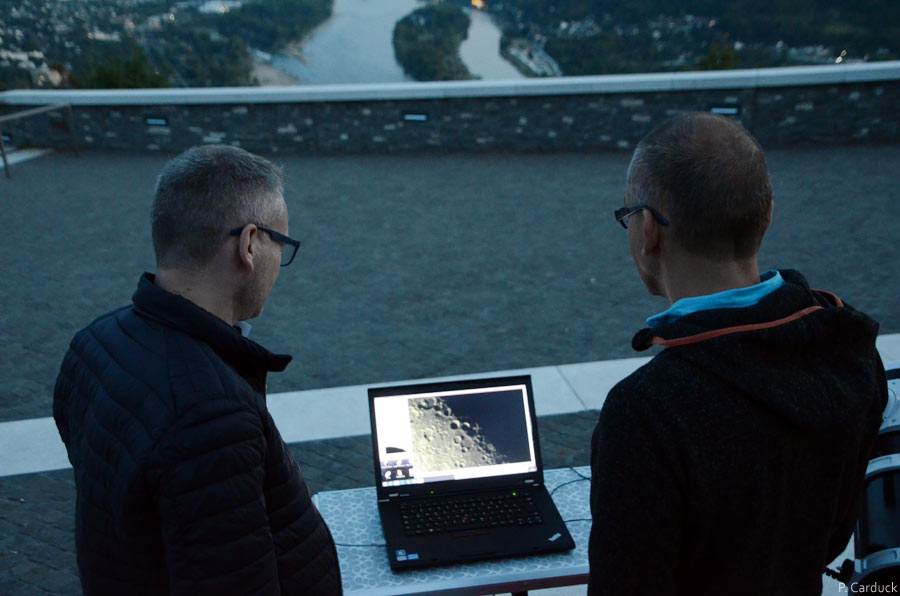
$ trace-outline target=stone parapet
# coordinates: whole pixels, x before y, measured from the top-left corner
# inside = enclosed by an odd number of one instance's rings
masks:
[[[0,93],[0,114],[35,106],[66,102],[72,105],[81,146],[89,150],[176,152],[200,143],[228,143],[261,153],[314,154],[501,151],[514,152],[628,150],[654,126],[670,115],[693,110],[714,111],[732,116],[750,129],[765,147],[897,142],[900,138],[900,61],[834,66],[519,80],[208,89],[13,91]],[[10,122],[3,130],[16,144],[68,148],[72,143],[64,113],[51,113]]]

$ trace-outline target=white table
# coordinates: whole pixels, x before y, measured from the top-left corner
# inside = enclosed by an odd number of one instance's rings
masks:
[[[587,549],[590,529],[589,483],[569,468],[544,471],[547,490],[559,488],[552,496],[576,544],[575,550],[561,553],[493,560],[395,573],[390,569],[377,507],[375,487],[318,493],[313,500],[329,526],[336,543],[345,593],[354,596],[383,596],[417,593],[469,594],[474,595],[514,592],[587,583],[589,566]],[[589,467],[574,468],[585,476],[591,476]],[[580,480],[564,486],[560,486],[572,480]]]

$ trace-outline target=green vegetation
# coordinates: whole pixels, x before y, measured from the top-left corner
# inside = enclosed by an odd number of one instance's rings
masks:
[[[0,91],[12,89],[31,88],[32,84],[32,77],[26,70],[13,66],[0,66]]]
[[[732,45],[718,43],[711,44],[708,52],[705,56],[701,57],[697,65],[700,70],[722,70],[735,68],[738,63],[738,56]]]
[[[785,53],[764,47],[746,47],[740,52],[736,51],[733,44],[720,36],[700,31],[667,32],[665,36],[654,38],[651,30],[644,29],[627,36],[620,36],[602,31],[587,38],[553,37],[546,41],[545,51],[554,58],[565,75],[616,74],[638,72],[696,70],[714,70],[787,65],[789,61]]]
[[[471,18],[460,8],[448,2],[440,2],[419,8],[397,22],[393,34],[393,43],[396,59],[407,74],[420,81],[472,79],[473,77],[459,57],[459,46],[467,36]]]
[[[650,69],[647,65],[661,65],[665,63],[672,63],[668,70],[677,70],[678,49],[684,45],[693,45],[692,41],[661,43],[653,39],[651,32],[645,29],[628,36],[619,36],[612,32],[601,32],[589,37],[550,37],[546,43],[544,50],[556,60],[563,73],[567,75],[614,74],[666,69],[663,65]]]
[[[253,0],[224,14],[202,14],[194,10],[180,12],[173,22],[166,23],[159,33],[155,51],[160,63],[166,65],[175,75],[175,84],[179,86],[243,86],[255,84],[250,47],[276,52],[286,45],[303,37],[331,14],[333,0]]]
[[[895,0],[861,0],[852,4],[841,0],[785,0],[766,4],[764,11],[756,0],[686,0],[675,4],[662,0],[520,0],[504,0],[503,7],[506,14],[521,13],[523,21],[545,25],[594,17],[599,22],[606,14],[616,24],[636,24],[654,20],[660,15],[678,16],[687,14],[713,16],[719,19],[721,28],[736,39],[772,42],[782,41],[794,46],[823,44],[841,46],[857,51],[864,49],[855,46],[863,42],[867,47],[878,46],[890,48],[897,52],[900,41],[900,4]]]
[[[159,37],[164,42],[155,44],[155,56],[172,71],[177,86],[203,87],[212,86],[240,86],[253,84],[252,73],[253,65],[249,49],[244,41],[238,36],[224,37],[214,29],[197,28],[172,24],[164,27]]]
[[[55,0],[0,0],[0,36],[3,40],[2,48],[14,52],[36,52],[29,60],[20,57],[11,65],[0,66],[0,89],[61,86],[79,88],[134,88],[168,86],[234,86],[255,84],[250,47],[273,52],[303,37],[331,15],[333,0],[246,0],[242,6],[223,13],[203,14],[195,4],[170,0],[137,0],[126,2]],[[8,31],[20,31],[15,36]]]
[[[54,69],[63,74],[63,85],[78,88],[140,88],[165,87],[169,86],[169,70],[159,65],[134,38],[124,37],[118,41],[106,41],[88,40],[80,46],[80,52],[68,60],[68,67],[57,61]]]
[[[250,46],[272,52],[282,49],[285,45],[303,38],[313,29],[332,15],[333,0],[256,0],[243,5],[240,9],[231,11],[224,15],[214,17],[212,24],[223,37],[240,37]]]
[[[530,43],[536,31],[545,39],[543,48],[559,65],[564,74],[569,75],[673,70],[775,66],[793,63],[824,63],[830,50],[834,56],[845,50],[849,57],[868,60],[895,59],[900,55],[900,3],[896,0],[863,0],[849,4],[840,0],[786,0],[767,4],[762,11],[755,0],[687,0],[674,4],[660,0],[505,0],[495,11],[505,23],[504,44],[520,39]],[[825,45],[824,58],[813,51],[791,53],[789,49]]]
[[[145,88],[168,87],[167,76],[156,71],[151,64],[147,55],[141,48],[135,47],[130,58],[123,62],[118,56],[107,56],[105,63],[101,64],[94,70],[87,73],[84,78],[83,86],[90,88],[114,89],[123,88]]]

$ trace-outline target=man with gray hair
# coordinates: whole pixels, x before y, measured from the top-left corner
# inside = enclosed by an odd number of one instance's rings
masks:
[[[283,195],[284,174],[275,164],[232,146],[204,146],[192,148],[166,164],[158,180],[152,211],[152,233],[158,271],[141,276],[131,305],[102,316],[75,336],[61,366],[54,393],[54,417],[74,470],[76,489],[76,543],[80,578],[85,594],[218,594],[340,594],[341,582],[335,547],[329,531],[313,504],[306,483],[265,407],[266,374],[283,371],[292,357],[272,353],[245,337],[243,320],[259,316],[281,268],[292,261],[300,244],[288,236],[288,214]]]
[[[591,504],[593,521],[589,549],[591,594],[820,595],[824,567],[843,551],[854,528],[867,463],[887,399],[886,377],[875,343],[879,324],[827,292],[812,290],[802,275],[793,270],[758,271],[757,254],[773,213],[773,195],[763,150],[748,132],[730,119],[705,113],[678,115],[655,128],[638,144],[628,171],[624,205],[614,217],[627,231],[627,241],[640,278],[649,292],[667,299],[671,307],[647,320],[647,327],[633,336],[634,349],[663,348],[652,360],[610,390],[593,436]]]

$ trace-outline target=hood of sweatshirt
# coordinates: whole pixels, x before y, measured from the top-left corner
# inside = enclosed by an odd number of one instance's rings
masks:
[[[873,319],[845,304],[836,296],[827,292],[812,290],[803,276],[795,270],[781,270],[785,284],[752,307],[701,311],[689,314],[661,327],[643,329],[634,336],[633,347],[640,351],[657,344],[665,349],[657,357],[681,359],[688,368],[697,367],[796,425],[817,432],[840,432],[846,421],[874,408],[884,408],[888,396],[884,370],[875,346],[879,325]],[[881,403],[871,404],[871,395],[882,395]]]

